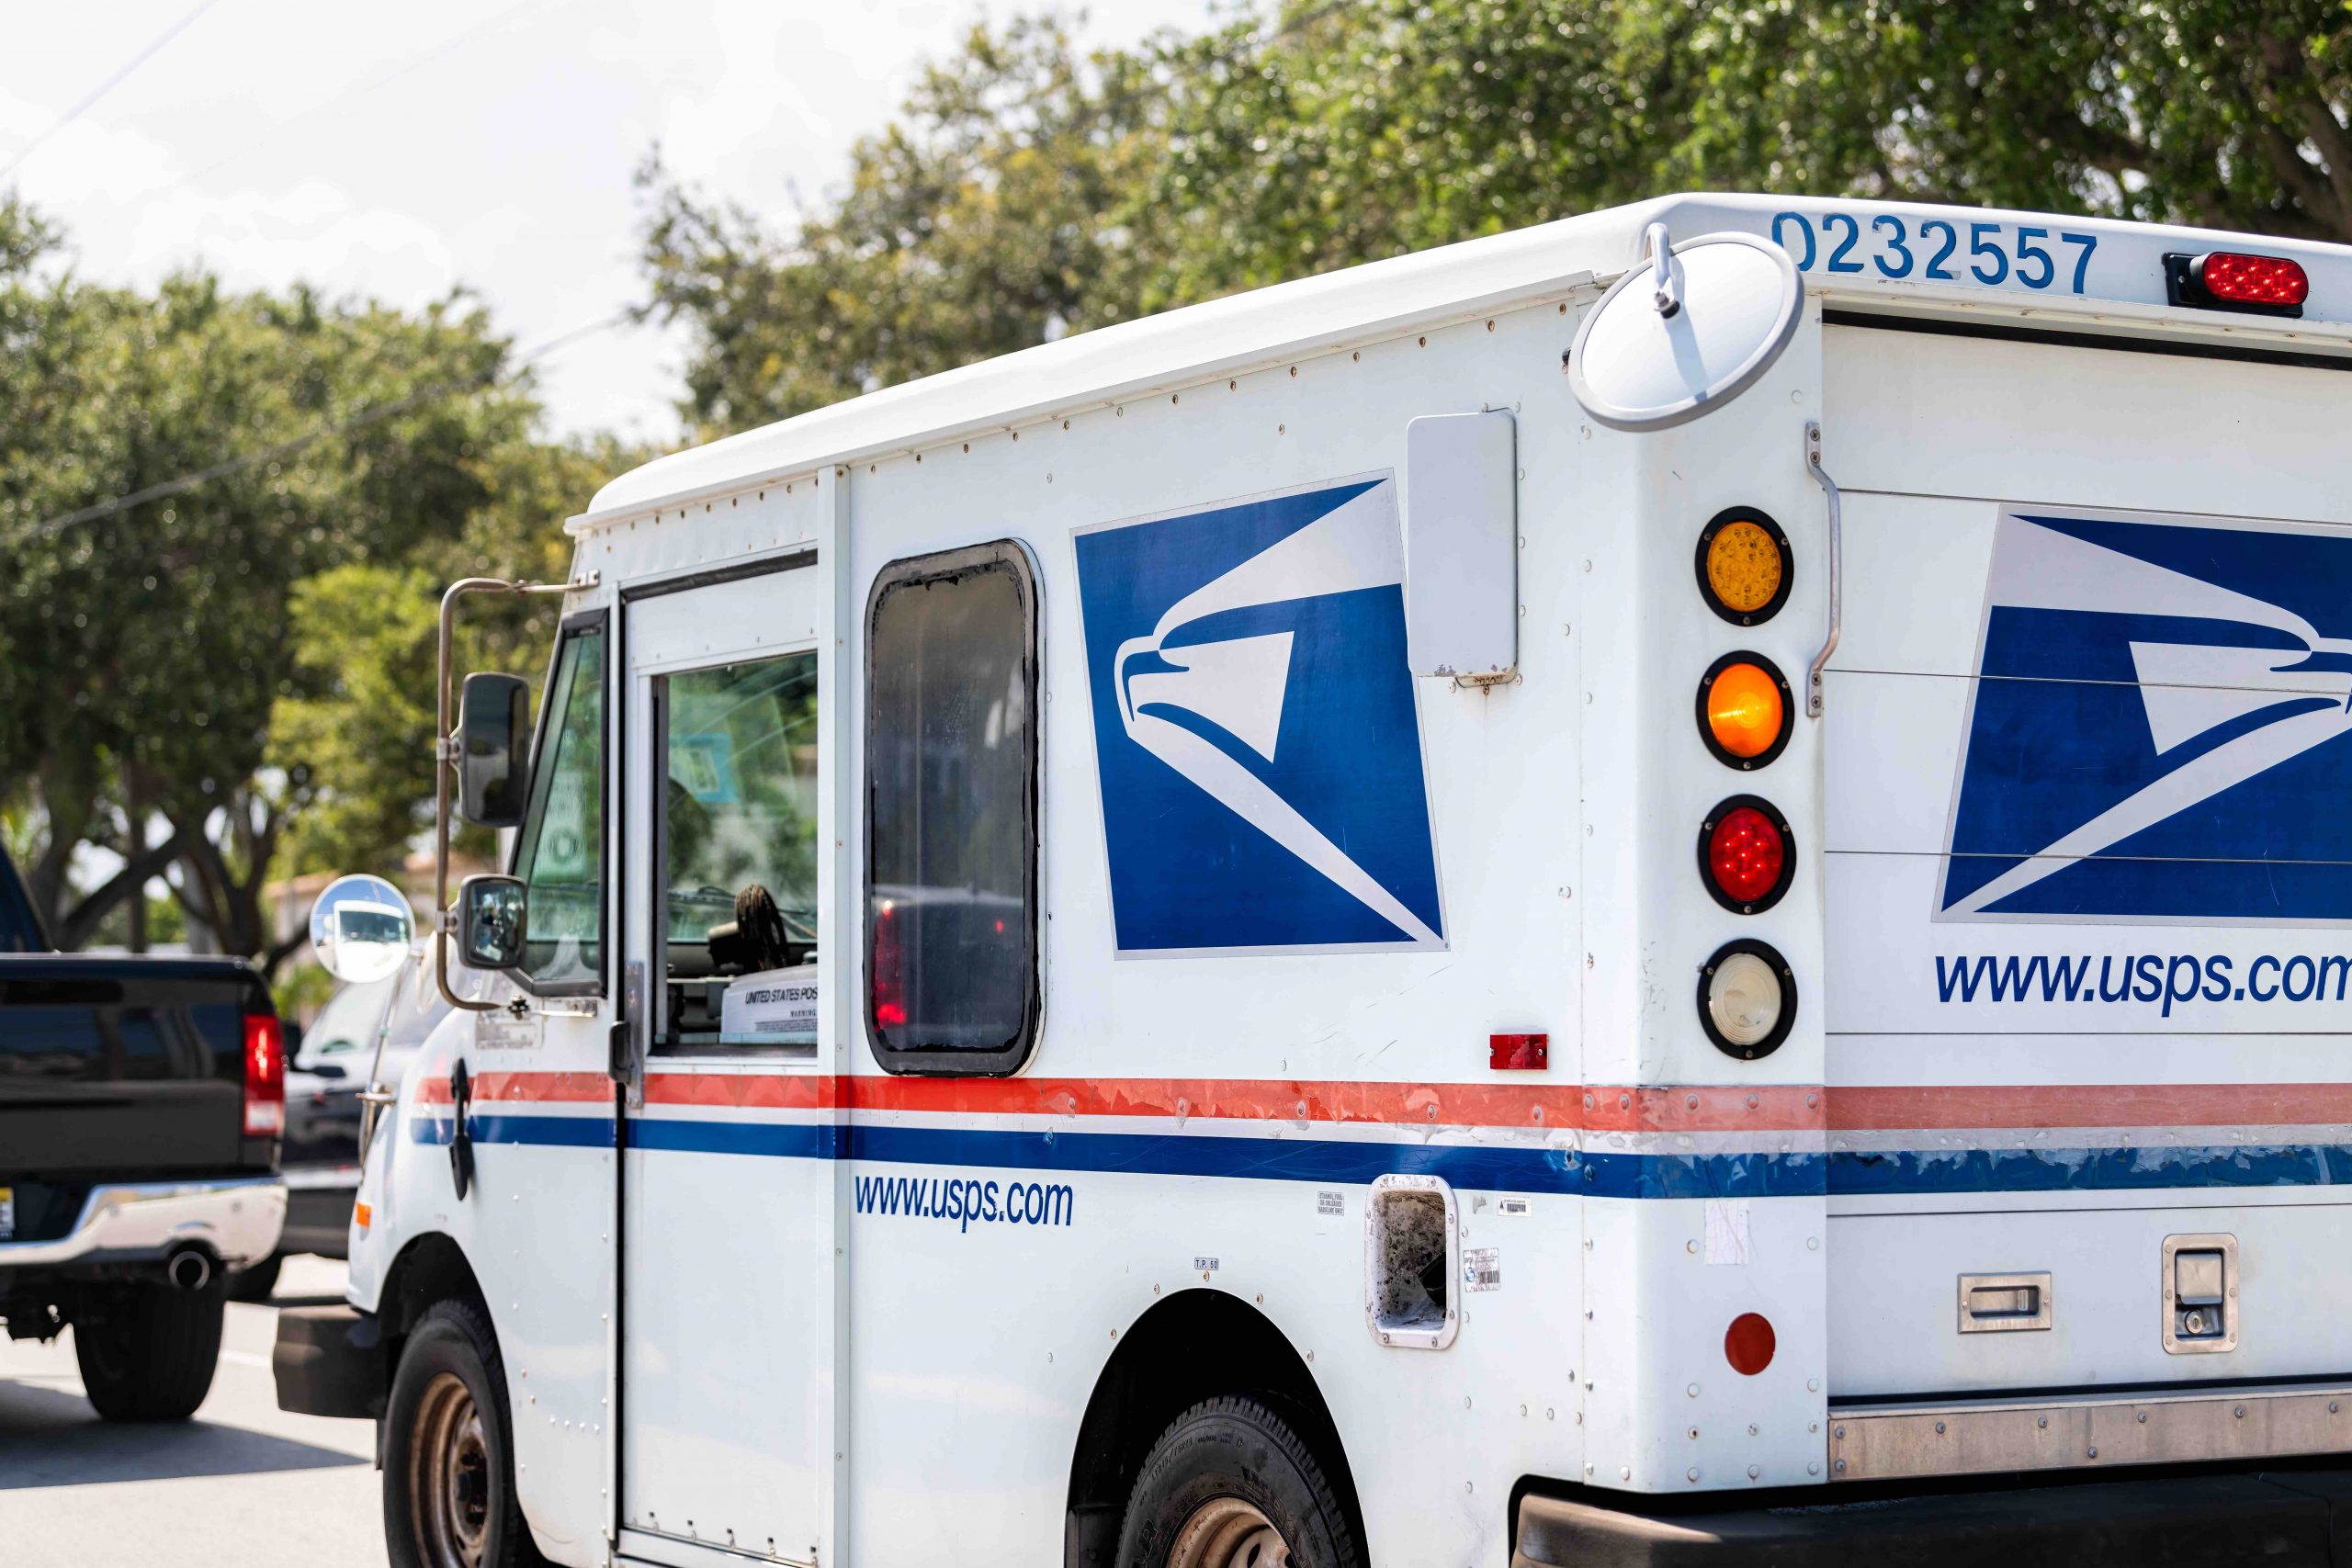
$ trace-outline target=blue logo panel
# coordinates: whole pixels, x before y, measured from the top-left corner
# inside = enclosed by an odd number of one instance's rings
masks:
[[[1402,558],[1393,479],[1380,475],[1161,518],[1083,530],[1074,540],[1117,945],[1125,955],[1443,946],[1442,919],[1414,692],[1406,657]]]
[[[2352,919],[2352,534],[2306,525],[2198,524],[2012,507],[2000,513],[1939,913],[1940,918],[2185,921],[2221,925]]]

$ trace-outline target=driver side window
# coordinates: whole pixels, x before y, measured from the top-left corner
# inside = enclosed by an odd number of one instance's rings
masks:
[[[531,799],[515,849],[513,872],[527,886],[527,933],[523,975],[531,989],[542,995],[593,995],[602,990],[604,918],[604,776],[605,640],[601,621],[566,632],[546,700],[531,778]]]
[[[652,690],[657,753],[665,759],[656,859],[663,895],[664,979],[655,1052],[688,1052],[753,1047],[779,1056],[815,1057],[817,962],[818,662],[810,650],[657,677]]]

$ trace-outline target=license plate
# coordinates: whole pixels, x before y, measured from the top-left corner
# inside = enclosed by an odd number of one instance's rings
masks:
[[[0,1239],[5,1239],[12,1235],[15,1228],[15,1212],[13,1188],[0,1186]]]

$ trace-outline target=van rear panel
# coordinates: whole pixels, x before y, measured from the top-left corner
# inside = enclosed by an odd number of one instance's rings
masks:
[[[2352,1363],[2352,1325],[2328,1308],[2352,1281],[2338,1205],[2352,1176],[2352,1089],[2340,1039],[2352,1023],[2352,452],[2341,442],[2352,386],[2341,371],[2165,352],[2157,341],[2036,342],[1844,321],[1825,326],[1825,401],[1845,504],[1846,630],[1827,678],[1824,778],[1830,1396],[1853,1399],[2324,1375]]]

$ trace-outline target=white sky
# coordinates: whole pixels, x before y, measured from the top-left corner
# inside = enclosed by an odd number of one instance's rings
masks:
[[[377,8],[318,0],[220,0],[79,118],[40,141],[11,178],[23,196],[65,229],[80,274],[96,281],[150,285],[177,266],[201,263],[238,287],[282,287],[296,280],[413,307],[463,283],[485,299],[498,325],[526,350],[640,299],[633,170],[657,142],[674,172],[780,224],[791,215],[793,187],[812,200],[843,182],[850,144],[890,119],[921,62],[950,52],[974,20],[1042,8],[1018,0],[419,0]],[[99,0],[98,4],[38,6],[19,1],[0,10],[0,170],[198,0]],[[684,338],[654,328],[626,328],[590,336],[543,361],[538,377],[554,430],[611,429],[644,439],[674,439]],[[1165,24],[1193,30],[1211,21],[1211,0],[1095,0],[1082,30],[1090,40],[1127,43]]]

